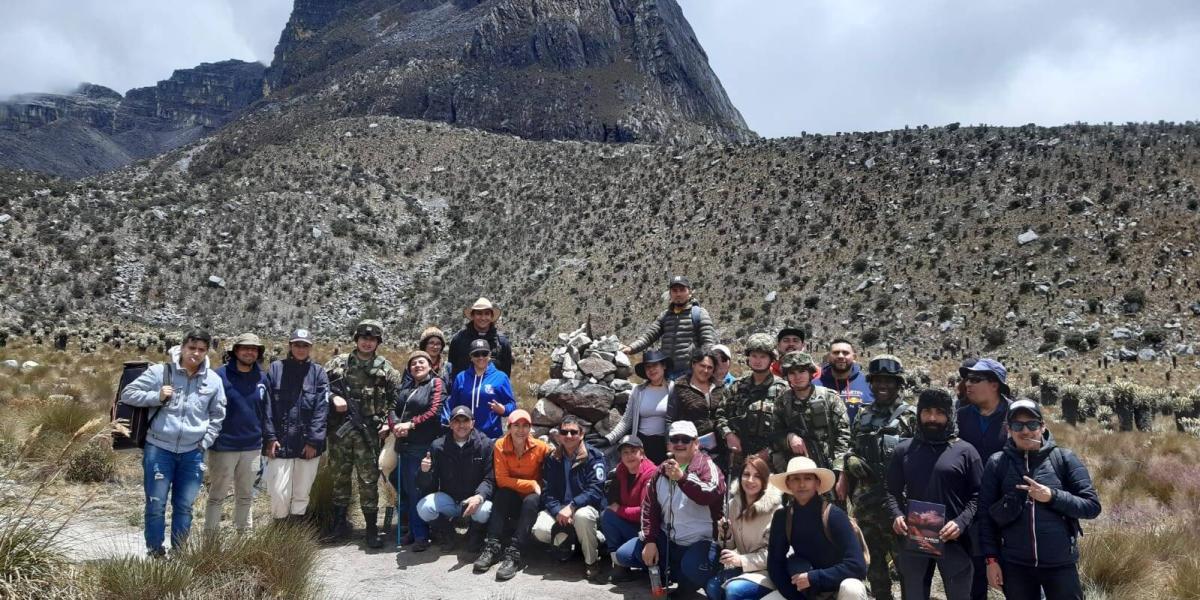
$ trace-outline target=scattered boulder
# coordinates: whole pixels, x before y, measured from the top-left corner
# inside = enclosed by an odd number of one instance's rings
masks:
[[[31,360],[23,362],[20,366],[20,373],[28,373],[40,366],[40,364],[34,361]]]
[[[538,426],[557,427],[561,422],[564,415],[563,411],[558,405],[553,402],[543,398],[538,400],[535,404],[531,416],[533,425]]]
[[[1020,234],[1017,237],[1018,244],[1022,246],[1035,241],[1039,239],[1039,235],[1031,229],[1030,229]]]
[[[12,359],[8,359],[0,362],[0,366],[1,366],[7,369],[16,370],[20,369],[20,363],[16,360]]]
[[[207,280],[208,287],[215,288],[226,288],[226,281],[222,278],[218,276],[214,275],[210,275]]]

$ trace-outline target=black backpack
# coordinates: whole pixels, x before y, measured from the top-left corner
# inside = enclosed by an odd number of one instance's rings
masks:
[[[134,406],[122,403],[120,399],[125,388],[134,381],[149,368],[149,363],[144,361],[129,361],[125,362],[110,415],[110,421],[121,421],[128,429],[128,433],[120,432],[114,428],[112,432],[112,446],[114,450],[125,450],[137,448],[144,448],[148,431],[153,420],[162,407],[153,407]],[[164,382],[169,383],[173,375],[173,365],[166,361],[163,365],[164,373]]]

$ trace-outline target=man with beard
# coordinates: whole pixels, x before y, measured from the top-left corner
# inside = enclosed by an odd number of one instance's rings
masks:
[[[639,353],[648,348],[657,341],[661,341],[660,350],[670,358],[674,369],[666,375],[669,381],[687,374],[691,349],[711,346],[717,343],[717,336],[711,315],[692,297],[690,281],[685,277],[676,275],[669,282],[669,306],[631,345],[621,347],[625,354]]]
[[[835,390],[846,403],[848,419],[853,423],[860,408],[871,404],[874,400],[870,387],[856,362],[856,353],[853,345],[847,338],[835,338],[829,346],[829,364],[823,369],[819,379],[820,385]]]
[[[855,515],[873,559],[868,567],[868,577],[874,597],[878,600],[892,600],[892,595],[888,556],[894,562],[898,562],[898,544],[892,526],[893,520],[887,502],[888,495],[884,478],[894,450],[901,440],[913,437],[917,424],[917,410],[900,396],[905,372],[899,359],[890,355],[880,355],[869,362],[867,378],[876,401],[861,411],[858,418],[851,426],[849,454],[845,457],[845,474],[837,483],[838,497],[844,497],[850,492]]]
[[[888,504],[893,520],[893,531],[903,537],[909,534],[907,519],[909,503],[915,501],[939,505],[944,512],[944,525],[937,534],[943,545],[939,557],[907,546],[900,552],[897,568],[901,575],[903,598],[907,600],[929,600],[932,569],[936,565],[940,572],[948,600],[967,600],[971,594],[973,567],[967,540],[962,537],[974,518],[977,509],[982,469],[980,458],[974,447],[958,439],[952,395],[947,389],[931,388],[922,392],[917,403],[919,426],[914,437],[898,443],[887,471]]]
[[[806,349],[806,337],[805,330],[801,327],[789,324],[784,326],[778,333],[776,337],[776,354],[780,359],[773,362],[771,368],[773,374],[779,377],[783,378],[784,374],[779,361],[790,352],[804,352]],[[819,367],[817,377],[819,377]]]

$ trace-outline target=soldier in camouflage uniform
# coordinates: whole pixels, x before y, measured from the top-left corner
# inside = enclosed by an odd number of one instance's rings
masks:
[[[846,476],[838,481],[837,489],[840,496],[850,489],[854,513],[868,546],[872,558],[868,570],[868,577],[873,595],[878,600],[891,600],[892,594],[888,556],[895,562],[900,542],[892,529],[892,518],[887,508],[886,471],[894,449],[901,439],[912,437],[918,425],[916,407],[900,398],[904,377],[902,362],[894,356],[881,355],[869,362],[867,378],[875,398],[874,404],[864,406],[851,428],[850,450],[844,461]]]
[[[334,521],[329,537],[344,538],[349,532],[347,515],[351,494],[351,474],[356,470],[360,503],[366,525],[366,542],[369,547],[376,548],[383,546],[378,534],[378,457],[380,453],[380,431],[386,428],[386,417],[402,375],[384,358],[375,353],[382,340],[383,327],[378,321],[364,320],[355,327],[354,338],[356,347],[353,352],[336,356],[326,366],[330,381],[332,407],[329,426],[329,464],[332,474]],[[351,411],[356,414],[362,427],[354,427]]]
[[[770,372],[771,363],[775,358],[775,342],[769,334],[757,333],[750,336],[746,345],[747,363],[752,373],[724,388],[722,392],[722,400],[716,411],[716,431],[730,452],[730,465],[721,465],[734,473],[739,473],[746,456],[757,454],[769,462],[772,445],[772,436],[775,430],[775,401],[787,392],[787,383]]]
[[[808,353],[793,351],[785,355],[779,362],[790,390],[777,400],[775,412],[775,432],[773,438],[772,467],[774,472],[784,472],[791,457],[805,455],[814,461],[818,467],[832,470],[841,480],[844,457],[849,448],[850,426],[844,402],[838,393],[827,388],[813,386],[813,379],[820,368]],[[838,500],[844,503],[845,497],[839,496]]]

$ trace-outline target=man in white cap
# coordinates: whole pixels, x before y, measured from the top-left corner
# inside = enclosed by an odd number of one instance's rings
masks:
[[[316,476],[321,454],[325,448],[329,403],[329,379],[324,367],[311,358],[313,338],[308,329],[297,329],[291,334],[287,359],[273,361],[268,368],[267,400],[264,404],[264,452],[268,460],[266,479],[271,499],[271,512],[275,519],[303,520],[309,501],[309,493]]]
[[[712,542],[716,534],[716,525],[722,517],[725,485],[721,472],[707,454],[700,452],[697,430],[691,421],[675,421],[670,426],[668,438],[670,454],[650,481],[641,516],[641,531],[638,537],[625,543],[617,552],[618,563],[627,567],[643,568],[656,564],[667,580],[678,582],[677,594],[683,597],[703,587],[718,569]],[[669,581],[662,581],[664,588]]]
[[[496,325],[501,315],[500,309],[486,298],[480,297],[469,307],[464,310],[464,315],[468,320],[464,327],[453,336],[450,343],[449,358],[452,369],[450,376],[451,382],[458,373],[471,367],[470,355],[472,342],[479,339],[486,340],[491,350],[491,358],[497,369],[511,378],[513,361],[511,345],[506,335],[498,331]]]

